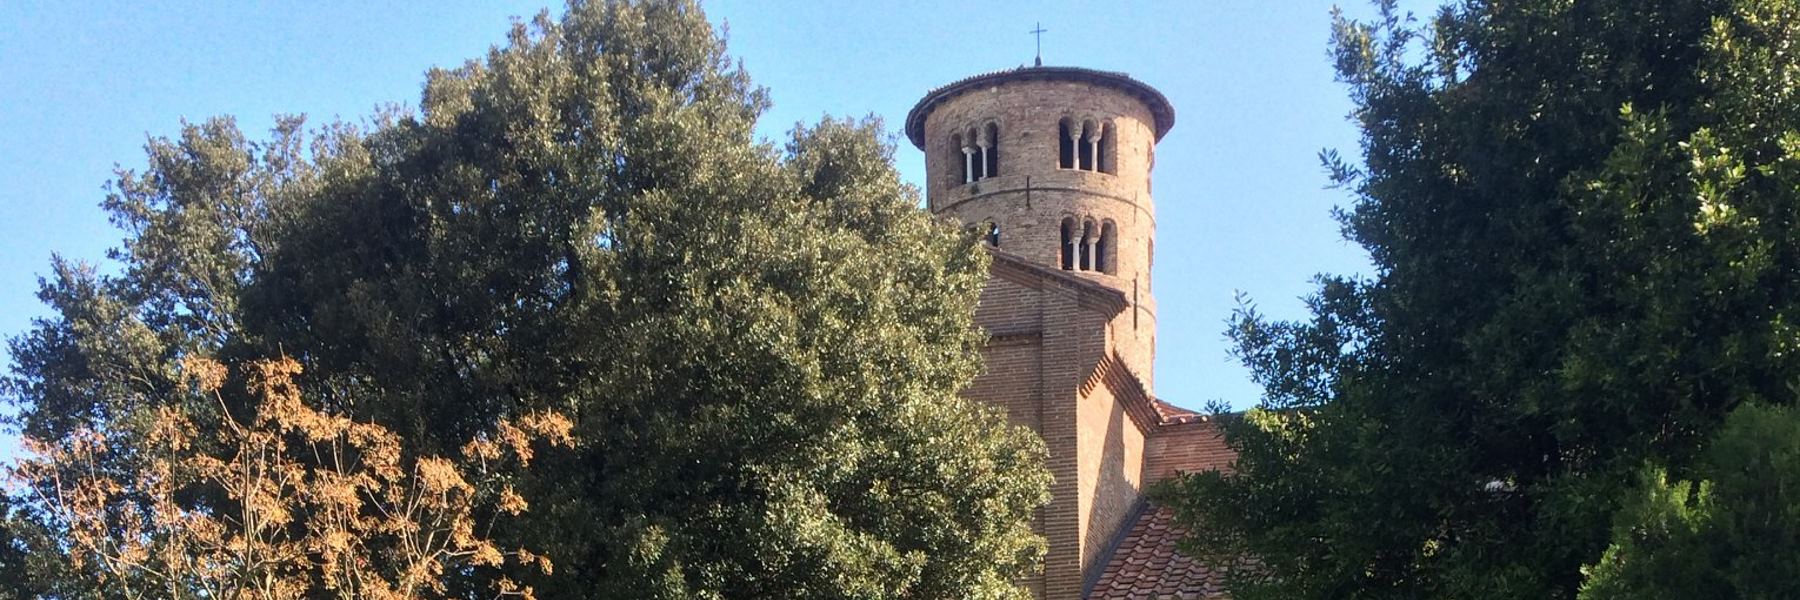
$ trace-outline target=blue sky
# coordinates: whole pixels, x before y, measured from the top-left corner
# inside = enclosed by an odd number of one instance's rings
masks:
[[[730,49],[775,100],[760,133],[776,140],[792,125],[830,115],[878,115],[896,128],[915,101],[931,88],[973,74],[1030,63],[1035,23],[1043,24],[1044,63],[1123,71],[1164,91],[1177,110],[1177,124],[1159,146],[1155,184],[1159,231],[1154,279],[1160,309],[1157,394],[1185,407],[1220,399],[1240,408],[1256,403],[1259,392],[1228,354],[1223,330],[1240,291],[1274,317],[1300,317],[1313,274],[1367,272],[1367,255],[1342,239],[1329,210],[1349,201],[1343,192],[1328,190],[1315,153],[1325,147],[1355,155],[1356,139],[1344,90],[1333,82],[1326,53],[1330,3],[1314,1],[1197,0],[1119,3],[949,2],[787,2],[724,0],[706,5],[713,22],[729,24]],[[460,64],[503,39],[510,17],[534,15],[541,2],[466,0],[407,3],[324,1],[277,3],[175,2],[77,2],[14,0],[0,10],[0,293],[0,332],[11,337],[44,313],[33,292],[52,254],[99,263],[121,237],[97,207],[114,165],[141,169],[146,136],[173,136],[184,119],[233,114],[247,133],[262,138],[276,114],[305,113],[315,122],[363,117],[381,103],[415,104],[425,69]],[[909,181],[922,181],[923,157],[899,137],[898,166]],[[1368,6],[1352,4],[1349,14],[1369,14]]]

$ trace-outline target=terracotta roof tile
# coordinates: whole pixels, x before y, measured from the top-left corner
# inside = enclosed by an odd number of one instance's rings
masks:
[[[1089,600],[1162,600],[1167,599],[1190,600],[1224,598],[1221,574],[1176,551],[1176,542],[1185,536],[1187,530],[1174,522],[1172,510],[1149,504],[1139,514],[1131,527],[1115,546],[1107,563],[1085,596]]]
[[[1158,398],[1154,398],[1152,404],[1159,417],[1162,424],[1166,425],[1208,421],[1209,417],[1204,414],[1175,406]]]

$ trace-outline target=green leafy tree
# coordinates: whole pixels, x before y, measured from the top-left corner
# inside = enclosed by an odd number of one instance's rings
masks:
[[[1800,477],[1800,415],[1793,406],[1771,407],[1750,403],[1733,411],[1692,470],[1698,481],[1669,481],[1663,468],[1645,468],[1637,495],[1626,500],[1618,515],[1611,544],[1598,564],[1591,566],[1578,598],[1585,600],[1684,598],[1771,599],[1800,597]]]
[[[418,112],[388,108],[363,125],[335,124],[310,132],[298,118],[283,119],[267,142],[247,141],[228,118],[185,127],[179,139],[152,141],[147,170],[121,173],[105,205],[126,234],[116,278],[60,261],[40,294],[56,313],[12,343],[17,368],[5,384],[27,434],[46,440],[84,427],[125,443],[139,438],[156,406],[180,397],[179,360],[197,354],[231,362],[286,354],[304,367],[300,391],[322,411],[381,424],[419,455],[445,455],[507,418],[548,409],[575,419],[576,449],[538,455],[532,471],[508,479],[533,508],[492,534],[503,549],[525,545],[554,559],[554,574],[507,569],[448,573],[447,594],[475,595],[499,575],[526,582],[547,598],[1022,598],[1012,581],[1035,567],[1043,542],[1029,530],[1031,513],[1048,499],[1041,442],[955,393],[978,372],[980,337],[972,318],[987,259],[975,240],[919,212],[917,192],[899,181],[880,122],[829,120],[797,129],[784,148],[755,140],[752,129],[768,100],[733,63],[699,8],[689,1],[575,1],[558,21],[540,14],[480,60],[428,74]],[[219,411],[241,411],[249,399],[228,397]]]
[[[43,524],[43,516],[29,503],[0,490],[0,595],[11,598],[30,598],[55,597],[68,588],[68,566],[53,544],[54,537]]]
[[[1796,102],[1796,3],[1780,0],[1675,2],[1471,2],[1449,5],[1422,23],[1384,2],[1375,22],[1337,21],[1332,54],[1363,131],[1360,166],[1324,156],[1337,182],[1357,198],[1342,217],[1347,236],[1367,249],[1376,268],[1370,279],[1324,277],[1306,322],[1270,322],[1248,305],[1231,328],[1241,356],[1266,389],[1263,404],[1225,426],[1239,457],[1234,473],[1191,476],[1163,493],[1197,532],[1188,550],[1217,560],[1253,555],[1262,568],[1237,571],[1232,587],[1241,598],[1572,598],[1609,541],[1610,525],[1623,503],[1644,493],[1638,473],[1651,462],[1681,479],[1731,408],[1748,403],[1791,404],[1800,394],[1800,354],[1794,353],[1800,305],[1800,102]]]

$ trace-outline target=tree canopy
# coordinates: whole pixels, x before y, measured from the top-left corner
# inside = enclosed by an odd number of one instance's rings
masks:
[[[1698,481],[1670,481],[1664,468],[1646,467],[1634,494],[1625,498],[1616,519],[1612,542],[1602,559],[1589,566],[1579,597],[1583,600],[1666,598],[1774,599],[1800,596],[1800,536],[1794,535],[1800,528],[1800,478],[1800,417],[1793,406],[1773,407],[1749,404],[1731,412],[1723,426],[1690,470]]]
[[[1573,598],[1608,546],[1629,566],[1635,546],[1613,539],[1615,517],[1659,511],[1661,475],[1680,481],[1726,476],[1701,458],[1729,413],[1745,406],[1791,406],[1800,392],[1800,114],[1800,5],[1790,0],[1712,0],[1660,3],[1466,0],[1419,22],[1384,1],[1374,22],[1337,19],[1331,56],[1357,107],[1351,118],[1363,129],[1360,162],[1323,155],[1335,181],[1356,199],[1341,215],[1346,235],[1369,251],[1375,270],[1369,277],[1323,277],[1307,322],[1273,322],[1246,306],[1231,328],[1239,353],[1267,392],[1261,406],[1227,422],[1227,437],[1240,454],[1234,473],[1191,476],[1163,493],[1197,532],[1188,550],[1220,560],[1253,555],[1262,568],[1236,572],[1233,588],[1240,598]],[[1800,577],[1792,563],[1772,576]]]
[[[221,402],[198,402],[179,365],[195,356],[241,366],[287,357],[303,370],[296,391],[324,414],[381,425],[418,456],[448,455],[506,421],[546,410],[573,419],[573,450],[547,449],[525,470],[501,475],[532,508],[492,531],[499,548],[527,546],[554,559],[555,573],[505,566],[444,572],[444,595],[469,597],[500,577],[526,582],[547,598],[1014,598],[1024,593],[1011,582],[1036,566],[1043,541],[1030,531],[1031,512],[1048,500],[1041,441],[956,394],[981,368],[973,312],[987,259],[973,238],[926,216],[892,166],[892,144],[878,120],[829,120],[796,129],[782,148],[756,139],[752,127],[767,104],[694,2],[573,1],[562,14],[515,24],[506,43],[459,67],[429,72],[417,110],[392,107],[365,121],[310,127],[299,117],[283,118],[266,141],[248,140],[227,116],[185,126],[179,138],[152,140],[145,169],[120,171],[103,205],[126,236],[112,256],[123,268],[116,276],[58,259],[39,294],[55,313],[10,343],[16,367],[3,387],[25,436],[49,441],[87,430],[125,448],[149,440],[159,409],[183,405],[202,432],[254,412],[254,395],[226,392]]]

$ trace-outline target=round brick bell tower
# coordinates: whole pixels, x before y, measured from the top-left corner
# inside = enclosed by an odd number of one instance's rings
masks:
[[[1150,187],[1155,145],[1173,125],[1175,112],[1159,91],[1124,74],[1079,68],[1035,66],[978,75],[935,89],[918,102],[906,117],[905,130],[909,140],[926,154],[928,208],[934,214],[952,217],[987,234],[988,242],[1000,249],[1122,291],[1131,306],[1136,342],[1121,354],[1132,369],[1150,385],[1156,313],[1149,280],[1154,248],[1155,216]]]

